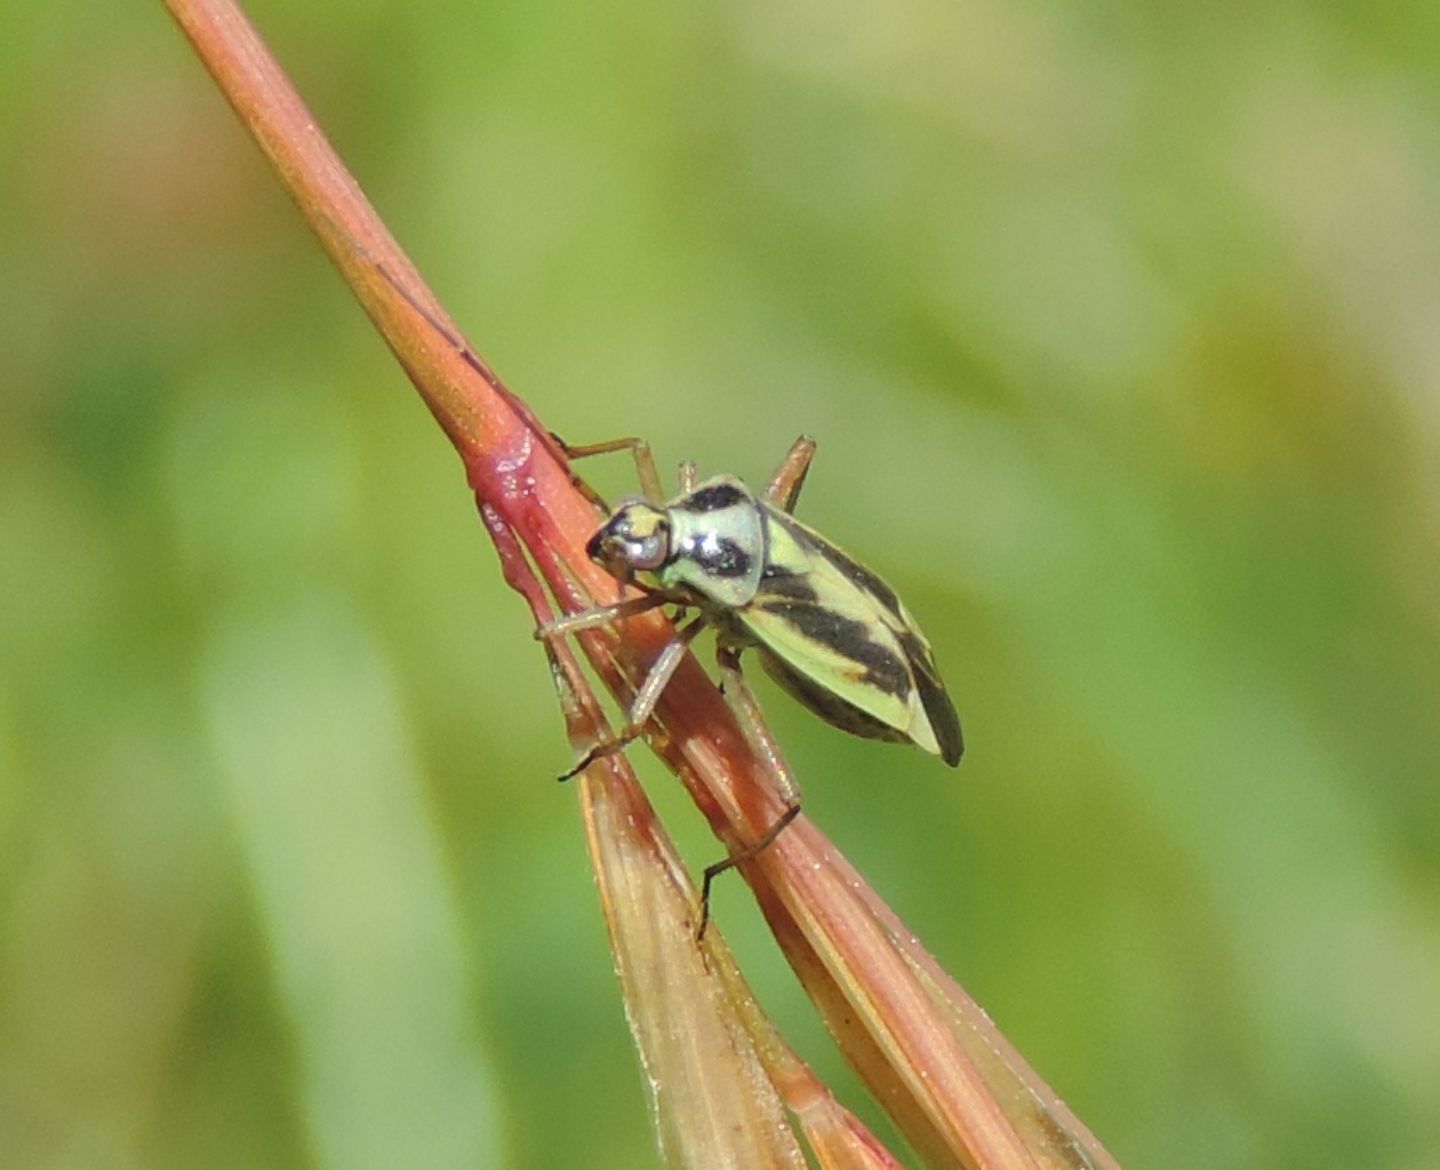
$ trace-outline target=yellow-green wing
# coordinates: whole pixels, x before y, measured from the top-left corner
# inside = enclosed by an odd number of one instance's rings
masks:
[[[767,535],[766,567],[754,599],[733,615],[759,646],[763,664],[791,694],[829,722],[860,736],[910,741],[955,765],[963,749],[958,717],[937,673],[930,648],[890,586],[792,516],[764,507]]]

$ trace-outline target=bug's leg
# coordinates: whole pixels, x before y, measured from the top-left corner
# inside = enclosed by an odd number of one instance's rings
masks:
[[[679,490],[682,495],[687,495],[695,490],[698,483],[698,468],[694,461],[686,460],[679,463],[678,474]]]
[[[745,679],[740,666],[740,651],[734,647],[722,645],[717,647],[716,654],[721,676],[721,690],[733,711],[751,749],[775,777],[786,805],[798,805],[801,797],[799,786],[766,724],[758,701]]]
[[[783,830],[789,826],[802,810],[800,804],[796,803],[789,806],[758,840],[725,858],[706,867],[702,874],[701,912],[696,934],[697,943],[703,941],[710,917],[710,897],[712,884],[717,877],[732,868],[759,855],[775,841]]]
[[[610,605],[598,607],[567,615],[536,627],[533,635],[536,640],[549,640],[606,624],[615,620],[632,616],[657,608],[667,603],[667,598],[659,591],[647,593],[639,598],[630,598]]]
[[[802,434],[794,443],[767,485],[766,498],[787,513],[792,513],[816,449],[816,441]]]
[[[661,695],[683,660],[689,644],[703,627],[704,619],[702,614],[682,628],[660,653],[635,695],[628,713],[626,723],[614,737],[596,744],[587,751],[578,763],[557,778],[561,781],[571,779],[596,761],[623,749],[641,735]]]
[[[696,938],[703,939],[709,920],[711,886],[720,874],[762,853],[801,812],[801,794],[798,784],[764,723],[758,702],[741,673],[738,650],[721,645],[717,650],[724,695],[732,708],[751,748],[758,758],[765,762],[776,779],[787,806],[784,812],[757,840],[718,862],[709,865],[703,872],[701,892],[701,912]]]
[[[637,437],[630,436],[598,443],[572,447],[552,431],[551,436],[560,446],[569,461],[628,449],[632,452],[641,489],[647,501],[658,505],[664,502],[659,475],[648,441]]]

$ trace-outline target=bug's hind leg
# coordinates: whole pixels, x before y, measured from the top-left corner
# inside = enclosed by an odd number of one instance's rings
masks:
[[[700,920],[696,932],[696,942],[703,941],[710,917],[710,898],[712,884],[719,875],[761,854],[768,848],[802,811],[800,803],[796,803],[789,806],[758,840],[725,858],[706,867],[702,874],[701,908]]]
[[[722,644],[717,649],[717,660],[720,668],[722,692],[734,712],[750,746],[760,760],[764,762],[776,780],[787,805],[798,805],[801,795],[799,787],[777,744],[765,723],[759,703],[744,677],[740,664],[740,650]]]
[[[765,493],[767,499],[787,513],[792,513],[816,450],[816,442],[808,436],[802,434],[794,443],[770,480]]]
[[[704,626],[703,614],[684,626],[662,650],[635,694],[625,724],[613,738],[599,742],[591,747],[574,766],[558,777],[561,782],[573,778],[598,760],[622,750],[641,735],[663,692],[683,660],[689,644]]]
[[[697,929],[697,941],[703,938],[710,916],[710,895],[713,882],[722,873],[761,854],[801,812],[801,796],[799,786],[763,720],[759,705],[740,668],[739,651],[722,645],[717,650],[724,695],[734,712],[752,750],[767,766],[776,779],[787,806],[784,812],[755,842],[748,844],[726,858],[705,868],[702,879],[700,920]]]
[[[647,440],[630,436],[598,443],[576,446],[570,445],[552,432],[551,436],[560,446],[568,460],[572,461],[597,455],[629,450],[632,454],[642,492],[649,503],[659,505],[664,501],[657,467]],[[594,502],[609,511],[604,502],[577,474],[575,480],[578,487]]]

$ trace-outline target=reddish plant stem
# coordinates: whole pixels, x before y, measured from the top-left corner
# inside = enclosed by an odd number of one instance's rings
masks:
[[[569,610],[616,598],[618,585],[584,555],[584,545],[597,523],[593,504],[580,492],[552,434],[477,356],[471,363],[438,331],[463,336],[377,215],[254,28],[232,0],[167,0],[168,7],[232,107],[261,147],[286,188],[461,457],[477,500],[522,541],[549,587]],[[727,838],[751,839],[763,832],[781,806],[758,771],[730,711],[699,665],[690,659],[667,690],[657,713],[660,745],[672,762],[691,757],[682,771],[713,828]],[[669,621],[656,613],[627,622],[624,664],[613,637],[599,630],[580,639],[588,657],[612,686],[625,693],[622,675],[642,671],[674,633]]]
[[[461,457],[509,581],[539,614],[549,611],[520,552],[521,545],[565,610],[615,599],[618,585],[586,557],[583,549],[597,522],[593,503],[579,490],[557,443],[531,411],[477,358],[468,358],[440,332],[460,333],[381,222],[269,52],[232,0],[167,0],[168,6],[215,80],[260,147]],[[985,1079],[946,1029],[928,1037],[922,1029],[945,1022],[926,1009],[913,969],[886,945],[872,913],[860,919],[846,902],[862,887],[832,866],[833,847],[803,816],[764,854],[741,865],[787,953],[842,1038],[849,1033],[878,1097],[916,1124],[906,1130],[937,1164],[989,1168],[1035,1166],[1011,1123],[1011,1104],[989,1097]],[[719,835],[732,843],[758,839],[785,806],[726,705],[697,662],[688,658],[663,696],[651,741],[689,789]],[[669,620],[654,612],[626,622],[624,648],[607,630],[588,631],[579,642],[604,681],[623,700],[675,631]],[[572,735],[588,739],[598,725],[598,707],[581,686],[579,700],[565,712]],[[1045,1124],[1070,1122],[1042,1083],[1034,1091]],[[879,1027],[863,1037],[849,1004],[882,1008]],[[1078,1151],[1062,1165],[1114,1165]],[[573,679],[568,650],[561,649],[559,660]],[[1034,1075],[1021,1065],[1022,1083]]]

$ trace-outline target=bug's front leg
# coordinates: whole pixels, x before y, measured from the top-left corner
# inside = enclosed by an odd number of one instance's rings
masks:
[[[776,780],[787,806],[784,812],[757,840],[718,862],[708,865],[703,872],[701,891],[701,911],[696,935],[697,941],[703,938],[710,916],[710,895],[713,882],[720,874],[762,853],[801,812],[801,793],[794,776],[765,724],[758,702],[745,680],[740,667],[739,650],[722,645],[716,649],[722,680],[722,690],[738,721],[754,754],[765,763]]]
[[[617,620],[647,612],[666,604],[668,599],[661,592],[649,592],[640,597],[626,599],[619,602],[566,615],[536,627],[533,634],[536,640],[549,640],[607,624]]]
[[[572,461],[597,455],[630,449],[636,466],[637,475],[643,493],[648,502],[658,505],[664,502],[659,474],[648,441],[632,436],[587,445],[572,446],[552,432],[551,437],[560,445],[568,460]],[[575,480],[586,489],[586,494],[602,507],[606,507],[602,500],[576,475]]]
[[[766,498],[787,513],[793,512],[816,449],[816,441],[802,434],[794,443],[767,485]]]
[[[634,696],[625,724],[614,737],[594,744],[574,766],[558,777],[561,782],[574,777],[598,760],[623,749],[641,735],[663,692],[683,660],[690,643],[703,627],[704,618],[701,614],[680,630],[662,650]],[[665,599],[660,597],[654,604],[663,604]],[[587,616],[583,614],[574,616],[581,619]]]

